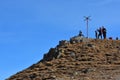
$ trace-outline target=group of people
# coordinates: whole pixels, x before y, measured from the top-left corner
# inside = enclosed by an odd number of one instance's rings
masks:
[[[95,31],[95,35],[96,39],[106,39],[106,35],[107,31],[105,27],[103,26],[101,27],[100,27],[96,30]],[[83,31],[79,31],[79,35],[77,36],[84,37],[84,36],[82,32]]]
[[[106,35],[107,31],[105,27],[103,26],[99,28],[100,29],[95,30],[95,35],[96,39],[100,39],[101,38],[102,40],[102,36],[105,40],[106,39]]]

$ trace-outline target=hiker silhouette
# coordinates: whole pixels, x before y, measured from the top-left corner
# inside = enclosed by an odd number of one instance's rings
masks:
[[[97,40],[98,38],[98,30],[99,29],[95,30],[95,36]]]
[[[99,34],[98,35],[98,40],[100,36],[101,40],[102,38],[102,29],[101,26],[98,30]]]
[[[82,33],[82,31],[79,31],[79,36],[84,36]]]
[[[103,38],[106,39],[106,35],[107,31],[105,27],[103,25],[102,28]]]

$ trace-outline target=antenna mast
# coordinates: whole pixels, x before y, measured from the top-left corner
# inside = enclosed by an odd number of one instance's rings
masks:
[[[87,39],[89,35],[88,34],[88,22],[90,19],[91,21],[90,16],[84,16],[86,22],[87,32],[86,30],[87,35]]]

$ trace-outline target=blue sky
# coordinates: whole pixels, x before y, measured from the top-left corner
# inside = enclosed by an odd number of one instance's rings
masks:
[[[100,28],[98,27],[105,26],[107,29],[107,37],[111,36],[115,38],[116,37],[120,37],[119,26],[120,28],[120,0],[0,0],[0,55],[1,53],[0,60],[0,80],[3,80],[16,73],[26,68],[42,59],[44,53],[47,53],[51,47],[55,47],[58,43],[61,40],[65,40],[63,39],[69,40],[69,38],[73,36],[78,35],[79,30],[82,30],[84,35],[86,36],[86,23],[83,16],[90,16],[91,20],[89,23],[89,37],[94,38],[94,33],[95,29]]]

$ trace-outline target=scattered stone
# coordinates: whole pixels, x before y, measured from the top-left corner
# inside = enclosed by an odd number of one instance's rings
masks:
[[[87,44],[88,47],[93,47],[93,45],[91,44]]]

